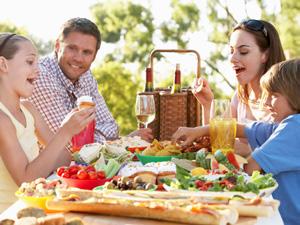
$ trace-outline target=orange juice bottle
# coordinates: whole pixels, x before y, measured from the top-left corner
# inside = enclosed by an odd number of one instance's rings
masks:
[[[71,141],[72,143],[72,151],[75,152],[80,150],[83,145],[87,144],[94,143],[95,122],[95,120],[94,119],[93,121],[88,124],[81,132],[73,136]],[[95,107],[95,103],[93,102],[92,97],[88,96],[81,96],[81,97],[77,99],[77,105],[79,109],[89,108],[91,107]]]

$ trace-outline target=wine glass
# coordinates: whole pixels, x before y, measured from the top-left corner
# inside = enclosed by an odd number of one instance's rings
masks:
[[[136,100],[136,105],[135,109],[136,115],[137,120],[144,125],[145,128],[147,128],[147,125],[152,122],[155,118],[155,103],[153,95],[137,95]]]

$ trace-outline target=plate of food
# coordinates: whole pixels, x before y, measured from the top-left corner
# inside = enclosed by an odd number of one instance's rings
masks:
[[[136,149],[140,150],[141,151],[145,149],[146,147],[150,145],[150,143],[143,140],[139,137],[137,136],[133,136],[135,137],[122,137],[119,139],[111,141],[106,141],[104,144],[106,148],[108,151],[118,155],[123,153],[127,151],[127,150],[133,153],[134,153]]]
[[[95,187],[105,184],[106,182],[111,180],[111,178],[107,178],[105,172],[101,170],[100,171],[96,171],[96,170],[93,166],[89,165],[86,166],[82,165],[73,165],[69,167],[61,167],[57,169],[57,174],[60,178],[63,181],[70,187],[74,187],[82,189],[86,189],[90,190],[94,188]]]
[[[169,191],[173,191],[182,192],[191,191],[196,193],[196,195],[201,195],[204,193],[208,193],[208,195],[218,195],[223,192],[227,196],[235,196],[237,195],[245,197],[260,196],[269,196],[278,186],[276,181],[271,174],[265,174],[263,175],[256,171],[250,176],[244,173],[230,173],[218,175],[212,175],[190,176],[188,174],[184,175],[177,173],[177,178],[163,180],[163,186],[165,190]]]
[[[47,208],[46,203],[47,201],[52,199],[56,196],[55,195],[56,188],[63,188],[66,186],[60,182],[62,181],[56,180],[47,180],[44,178],[39,178],[31,182],[23,182],[19,188],[15,193],[16,197],[17,197],[27,205],[29,206],[38,207],[43,209],[47,212],[51,212],[52,211]]]

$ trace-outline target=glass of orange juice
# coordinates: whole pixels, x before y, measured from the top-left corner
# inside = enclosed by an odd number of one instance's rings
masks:
[[[234,146],[236,134],[236,119],[232,118],[231,111],[230,100],[224,99],[215,99],[212,103],[210,114],[210,135],[212,151],[213,153],[219,149],[225,154],[230,151],[234,152]]]

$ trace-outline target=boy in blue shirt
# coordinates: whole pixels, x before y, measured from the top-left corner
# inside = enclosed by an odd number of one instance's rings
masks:
[[[268,106],[271,110],[274,123],[254,122],[246,125],[240,124],[237,125],[237,137],[247,137],[250,145],[254,150],[248,159],[248,163],[245,167],[245,171],[250,174],[255,170],[263,171],[267,173],[272,173],[279,184],[278,188],[273,193],[273,197],[281,202],[279,210],[285,225],[291,225],[298,224],[300,212],[300,117],[300,59],[294,59],[275,64],[260,80],[261,87],[270,100]],[[188,144],[196,138],[200,136],[209,135],[209,126],[191,128],[183,127],[178,129],[173,136],[174,140],[185,139],[184,144]]]

